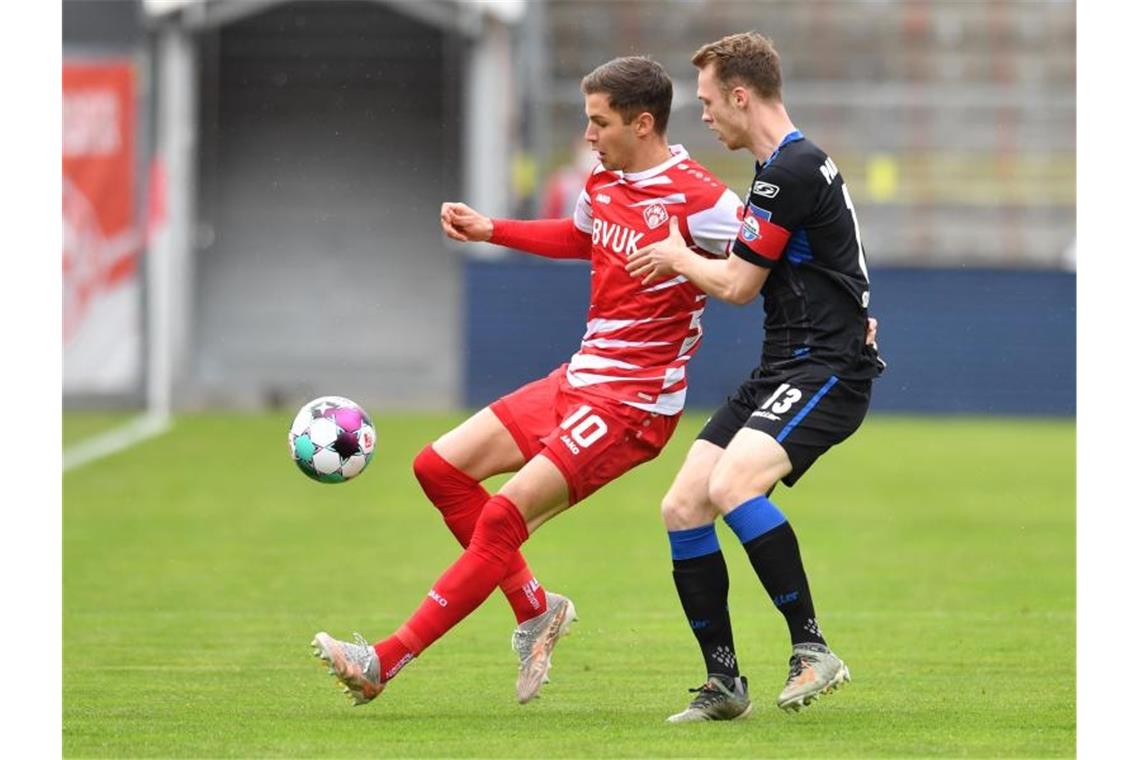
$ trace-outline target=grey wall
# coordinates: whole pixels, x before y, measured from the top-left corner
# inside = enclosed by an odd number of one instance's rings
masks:
[[[438,222],[439,203],[458,193],[455,81],[459,81],[460,42],[375,3],[290,3],[200,36],[201,86],[199,207],[193,371],[191,404],[257,405],[267,401],[293,404],[302,396],[340,393],[373,407],[454,405],[459,402],[460,261],[442,245]]]
[[[106,51],[131,50],[144,39],[144,32],[142,12],[138,0],[63,0],[61,7],[62,40],[65,50]]]

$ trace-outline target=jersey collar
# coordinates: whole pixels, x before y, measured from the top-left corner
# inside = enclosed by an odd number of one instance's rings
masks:
[[[671,157],[657,166],[635,173],[626,173],[618,172],[619,177],[628,182],[635,182],[643,180],[662,173],[679,163],[689,158],[689,155],[684,147],[679,144],[669,146]]]
[[[796,129],[786,134],[777,147],[765,161],[762,165],[757,160],[757,164],[760,169],[766,168],[777,156],[784,147],[789,144],[804,139],[804,135],[800,130]]]

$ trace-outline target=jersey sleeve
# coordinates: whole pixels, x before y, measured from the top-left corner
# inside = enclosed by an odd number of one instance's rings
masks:
[[[690,236],[695,244],[704,251],[721,258],[726,257],[740,229],[743,205],[736,193],[726,188],[713,206],[687,216],[687,223]]]
[[[744,208],[743,219],[731,252],[757,266],[771,268],[779,261],[793,232],[802,226],[814,208],[818,188],[813,180],[779,167],[774,167],[760,179],[754,181]]]
[[[551,220],[547,219],[526,220],[494,219],[490,242],[495,244],[547,258],[562,259],[591,259],[591,237],[577,229],[570,218]]]
[[[591,201],[586,189],[583,189],[579,194],[575,207],[573,215],[573,222],[576,229],[581,232],[592,235],[593,223],[592,207]]]
[[[590,191],[596,183],[597,178],[604,170],[602,165],[598,163],[587,178],[583,188],[578,196],[572,218],[575,227],[588,235],[593,235],[593,221],[592,203]]]

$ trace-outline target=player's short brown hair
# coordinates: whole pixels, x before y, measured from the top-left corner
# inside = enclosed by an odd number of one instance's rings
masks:
[[[665,135],[671,107],[673,91],[672,82],[664,68],[657,62],[642,56],[618,57],[599,66],[581,80],[581,89],[584,94],[604,93],[609,96],[610,107],[621,115],[624,124],[628,124],[641,113],[648,112],[653,116],[655,133]]]
[[[693,65],[700,69],[712,64],[722,90],[726,92],[737,86],[745,86],[750,88],[764,99],[778,101],[782,99],[782,80],[779,57],[771,41],[756,31],[730,35],[701,47],[691,58]]]

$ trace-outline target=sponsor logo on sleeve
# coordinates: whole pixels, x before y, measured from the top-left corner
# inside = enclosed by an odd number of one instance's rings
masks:
[[[772,261],[778,260],[786,244],[789,232],[771,222],[772,213],[749,202],[746,208],[744,217],[737,239],[752,252]]]
[[[759,239],[760,235],[760,227],[759,222],[755,216],[749,214],[745,219],[742,225],[740,233],[743,240],[749,242]]]
[[[750,203],[746,208],[740,232],[740,238],[747,243],[751,244],[758,240],[762,237],[761,228],[761,219],[766,221],[771,219],[771,212],[760,208],[755,205]]]
[[[752,188],[752,193],[757,196],[770,199],[776,197],[780,190],[779,186],[763,181],[755,181]]]

